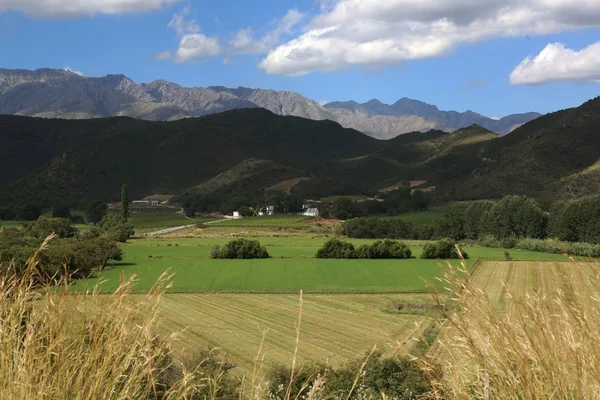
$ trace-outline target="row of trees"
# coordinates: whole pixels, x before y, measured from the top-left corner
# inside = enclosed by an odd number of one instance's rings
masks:
[[[468,239],[477,240],[489,235],[499,240],[524,238],[543,239],[549,237],[571,242],[579,242],[600,243],[600,196],[590,196],[579,199],[555,202],[549,212],[544,211],[535,200],[524,196],[509,195],[497,202],[485,201],[474,202],[467,207],[454,207],[447,209],[435,225],[434,230],[436,236],[450,237],[456,240]]]
[[[336,219],[347,220],[360,217],[382,215],[395,215],[418,211],[424,211],[428,209],[430,199],[426,193],[418,190],[413,192],[410,188],[403,188],[391,192],[377,200],[354,201],[347,197],[343,197],[336,199],[334,203],[328,210],[330,216]]]

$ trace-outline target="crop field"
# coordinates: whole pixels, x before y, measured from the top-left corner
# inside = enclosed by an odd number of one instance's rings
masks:
[[[406,293],[423,292],[427,290],[426,282],[439,284],[435,278],[441,273],[440,260],[423,260],[419,258],[423,242],[407,242],[416,258],[405,260],[337,260],[315,259],[314,255],[328,238],[286,237],[258,238],[273,258],[264,260],[213,260],[208,258],[210,246],[228,242],[231,238],[156,238],[134,239],[124,246],[124,260],[101,273],[99,277],[103,282],[102,289],[108,291],[115,289],[122,273],[126,275],[136,274],[139,280],[135,290],[142,291],[148,290],[162,273],[174,274],[172,292],[233,292],[256,293],[292,293],[301,289],[314,293]],[[504,258],[504,250],[478,247],[465,247],[471,258],[467,261],[470,266],[477,258],[491,260],[500,260]],[[565,260],[565,256],[514,250],[510,256],[515,260]],[[91,279],[75,283],[75,290],[94,285],[97,280]],[[358,240],[350,240],[356,245],[371,243],[372,240]]]
[[[251,228],[255,227],[284,228],[298,228],[309,227],[305,222],[314,218],[298,215],[273,215],[271,216],[251,217],[247,217],[235,220],[226,220],[214,224],[214,226],[248,227]]]
[[[135,228],[136,234],[151,232],[178,226],[189,225],[201,222],[215,221],[218,218],[203,217],[187,218],[183,215],[174,213],[131,213],[130,217]]]
[[[263,349],[265,368],[274,363],[290,365],[293,357],[299,306],[299,295],[197,294],[168,294],[163,296],[161,307],[167,332],[184,331],[175,345],[177,349],[220,348],[237,364],[241,373],[251,373],[260,344],[263,330],[267,330]],[[298,358],[300,363],[311,360],[336,365],[365,355],[375,344],[388,355],[395,351],[406,351],[412,344],[411,338],[418,336],[429,326],[431,318],[426,315],[393,313],[389,311],[390,302],[398,300],[423,302],[429,300],[429,295],[316,295],[304,294],[302,320]]]
[[[552,293],[561,288],[562,283],[566,280],[581,280],[581,284],[585,284],[584,276],[600,273],[597,263],[565,261],[566,262],[487,262],[480,266],[473,275],[473,282],[479,287],[486,292],[492,301],[501,307],[503,306],[508,293],[519,296],[538,291],[545,293]]]

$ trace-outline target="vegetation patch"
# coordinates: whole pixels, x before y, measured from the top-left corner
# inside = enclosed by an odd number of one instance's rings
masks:
[[[215,259],[262,259],[271,258],[265,247],[261,246],[259,242],[254,240],[238,239],[230,242],[224,245],[216,245],[210,248],[210,258]]]
[[[434,243],[426,243],[421,254],[421,259],[468,259],[469,257],[467,253],[461,250],[458,246],[456,242],[449,238],[445,238]]]
[[[410,248],[404,243],[388,239],[381,241],[377,241],[369,245],[363,245],[357,248],[351,243],[335,239],[331,239],[324,244],[322,248],[317,251],[316,258],[325,259],[409,259],[412,255]]]

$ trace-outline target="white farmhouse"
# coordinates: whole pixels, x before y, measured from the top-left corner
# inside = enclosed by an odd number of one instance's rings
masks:
[[[318,208],[312,207],[308,207],[310,208],[305,208],[301,214],[305,216],[318,217],[320,214]]]
[[[259,212],[258,213],[259,216],[265,216],[265,215],[269,216],[274,214],[274,211],[275,207],[273,206],[268,206],[261,208]]]

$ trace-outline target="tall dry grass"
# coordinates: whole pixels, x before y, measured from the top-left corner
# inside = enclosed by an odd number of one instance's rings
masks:
[[[48,245],[49,237],[38,252],[30,258],[24,271],[16,275],[13,264],[0,269],[4,271],[0,277],[0,396],[3,400],[46,399],[113,399],[184,398],[193,391],[194,385],[188,384],[190,373],[183,373],[181,380],[167,389],[159,380],[172,367],[169,355],[169,339],[156,334],[159,325],[158,306],[160,295],[167,285],[167,279],[163,276],[142,302],[127,301],[134,279],[125,280],[111,296],[100,295],[95,291],[77,294],[68,291],[66,285],[58,288],[43,284],[36,268],[38,255]]]
[[[433,382],[432,397],[450,399],[600,399],[600,274],[598,268],[592,272],[572,260],[572,267],[547,291],[533,290],[517,293],[506,287],[507,296],[503,310],[469,279],[466,266],[446,268],[443,280],[453,305],[445,316],[446,324],[439,336],[436,353],[420,359],[426,369],[441,362],[444,373],[443,378]],[[439,297],[440,304],[448,299]]]

